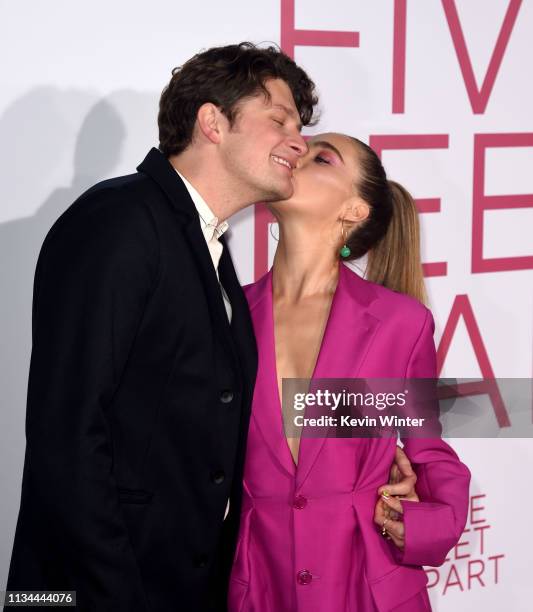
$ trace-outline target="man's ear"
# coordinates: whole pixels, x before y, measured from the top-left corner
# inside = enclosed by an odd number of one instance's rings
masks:
[[[216,145],[220,142],[221,134],[221,123],[222,119],[225,119],[217,107],[212,103],[205,103],[199,107],[197,115],[197,128],[201,135]]]
[[[343,215],[342,217],[347,224],[359,224],[368,218],[370,211],[369,205],[361,197],[353,197],[346,201],[343,210]]]

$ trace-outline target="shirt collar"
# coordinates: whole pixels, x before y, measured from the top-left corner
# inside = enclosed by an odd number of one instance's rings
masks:
[[[195,206],[198,213],[202,230],[208,242],[215,234],[218,239],[229,227],[227,220],[220,223],[218,217],[216,217],[203,198],[190,182],[179,172],[175,170],[184,183]]]

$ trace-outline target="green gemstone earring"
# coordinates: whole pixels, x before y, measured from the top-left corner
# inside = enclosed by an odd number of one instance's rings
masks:
[[[340,250],[340,256],[343,258],[347,258],[351,253],[351,249],[347,246],[346,241],[346,236],[344,230],[344,217],[341,221],[341,236],[344,243],[344,244]]]

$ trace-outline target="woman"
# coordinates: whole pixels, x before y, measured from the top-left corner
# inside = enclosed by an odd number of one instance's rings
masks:
[[[422,565],[440,565],[459,539],[466,521],[470,473],[451,448],[441,439],[404,439],[404,448],[417,473],[418,501],[385,499],[402,514],[403,522],[385,518],[377,494],[387,480],[396,445],[395,439],[286,439],[283,429],[280,400],[282,378],[436,378],[436,363],[432,315],[420,302],[424,297],[415,207],[409,195],[399,184],[388,182],[379,158],[365,143],[339,134],[323,134],[309,140],[309,150],[293,171],[294,193],[289,200],[270,205],[279,223],[279,242],[271,272],[246,289],[258,345],[259,365],[248,440],[241,525],[230,585],[229,612],[382,612],[390,610],[412,612],[431,610]],[[367,280],[362,279],[340,262],[367,254]]]

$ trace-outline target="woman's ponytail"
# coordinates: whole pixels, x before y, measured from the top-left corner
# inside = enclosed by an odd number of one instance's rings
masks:
[[[427,298],[424,283],[420,252],[420,227],[418,213],[414,200],[408,191],[398,183],[393,181],[388,181],[392,197],[392,217],[386,233],[368,253],[365,277],[369,280],[413,297],[425,304]]]
[[[425,304],[426,297],[420,253],[420,230],[418,212],[412,196],[400,184],[388,180],[381,160],[372,148],[356,138],[352,138],[358,151],[360,175],[355,187],[359,195],[370,207],[369,217],[364,222],[350,233],[346,242],[351,252],[349,259],[358,259],[367,253],[367,265],[365,278],[394,290],[412,296]]]

